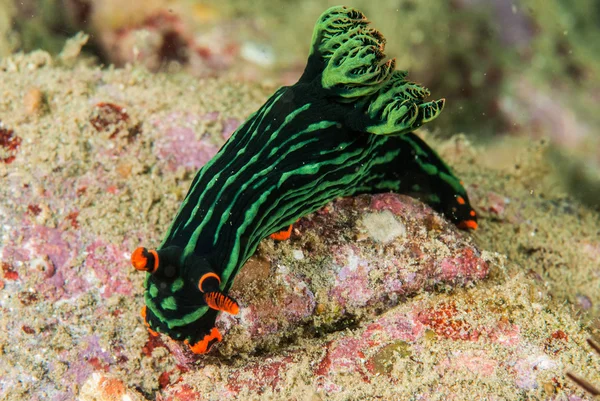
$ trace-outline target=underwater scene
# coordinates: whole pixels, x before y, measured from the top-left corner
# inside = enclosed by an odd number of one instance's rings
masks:
[[[517,400],[594,401],[600,396],[600,0],[253,0],[0,0],[0,400],[67,401],[320,400]]]

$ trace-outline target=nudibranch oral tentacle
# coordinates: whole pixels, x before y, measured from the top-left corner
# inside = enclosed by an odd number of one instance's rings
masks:
[[[429,90],[407,80],[406,71],[394,71],[395,60],[385,60],[384,50],[385,40],[379,32],[367,27],[368,21],[360,11],[347,7],[332,7],[317,20],[307,67],[296,85],[281,88],[233,134],[212,160],[199,170],[171,226],[157,250],[137,249],[131,257],[135,269],[146,272],[144,318],[149,329],[183,341],[196,353],[203,353],[223,338],[215,326],[217,314],[223,311],[237,315],[241,306],[227,294],[239,269],[255,251],[260,241],[269,236],[279,240],[287,239],[292,231],[288,228],[301,217],[316,210],[337,197],[392,191],[417,196],[460,227],[472,229],[477,227],[477,218],[462,183],[434,151],[411,131],[436,118],[444,108],[444,99],[425,102]]]

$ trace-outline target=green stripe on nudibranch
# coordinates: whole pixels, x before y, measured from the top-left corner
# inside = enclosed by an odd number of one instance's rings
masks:
[[[177,303],[175,297],[171,296],[164,298],[161,302],[161,308],[164,309],[173,310],[177,310]]]
[[[131,258],[137,270],[147,271],[144,317],[151,329],[189,342],[193,352],[202,353],[222,337],[214,326],[218,311],[237,313],[240,307],[227,294],[239,270],[265,237],[288,226],[301,217],[316,210],[337,197],[365,193],[392,191],[418,196],[461,227],[476,228],[476,218],[462,184],[434,151],[411,131],[436,118],[443,109],[444,100],[424,101],[430,91],[408,80],[406,71],[394,71],[395,60],[385,60],[384,49],[385,40],[379,32],[367,27],[368,21],[360,11],[347,7],[332,7],[319,18],[314,30],[311,49],[305,71],[296,84],[276,91],[263,106],[242,124],[213,158],[197,174],[157,252],[138,247]]]

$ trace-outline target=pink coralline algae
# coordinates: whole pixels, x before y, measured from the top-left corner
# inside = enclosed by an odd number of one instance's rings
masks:
[[[108,367],[112,360],[112,355],[101,347],[96,336],[91,336],[80,340],[81,345],[80,354],[79,352],[80,359],[72,363],[69,373],[75,376],[72,378],[74,383],[81,383],[95,371],[107,371]]]
[[[367,368],[365,361],[366,356],[364,350],[370,346],[363,338],[344,338],[339,340],[330,342],[326,346],[326,352],[325,356],[316,367],[314,373],[317,377],[321,376],[336,375],[342,373],[360,373],[364,381],[368,381],[365,372]],[[323,387],[327,386],[326,381],[322,380],[318,382],[318,387]]]
[[[227,379],[227,390],[230,395],[237,395],[242,391],[249,391],[260,395],[268,389],[277,392],[284,379],[284,373],[288,370],[290,365],[294,359],[288,356],[287,357],[275,358],[262,363],[256,363],[250,364],[240,369],[236,369],[230,373]]]
[[[175,113],[166,118],[155,121],[154,126],[162,132],[155,144],[155,153],[159,159],[161,164],[165,165],[167,170],[174,171],[181,167],[191,171],[195,171],[209,161],[218,151],[218,147],[211,143],[209,139],[203,138],[199,140],[196,132],[192,127],[195,122],[203,120],[208,121],[213,121],[217,118],[208,114],[203,116],[195,116],[179,113]]]
[[[93,243],[86,248],[86,252],[87,256],[84,264],[85,268],[93,272],[96,277],[100,281],[99,290],[103,297],[108,298],[114,294],[131,295],[133,290],[133,286],[127,274],[127,270],[116,268],[114,266],[120,266],[126,258],[128,250],[125,246],[121,247],[98,240]]]
[[[238,119],[234,118],[228,118],[223,122],[222,135],[223,139],[228,140],[235,131],[240,125],[240,121]]]
[[[436,368],[440,375],[447,374],[451,371],[453,371],[459,374],[466,370],[473,374],[478,376],[481,378],[487,378],[493,376],[497,369],[499,364],[497,360],[492,359],[487,356],[485,352],[481,351],[467,352],[454,351],[445,359]]]
[[[342,252],[347,252],[347,257],[346,261],[335,277],[334,287],[329,291],[329,295],[336,299],[342,307],[350,306],[355,307],[361,307],[366,305],[369,301],[373,299],[374,292],[369,283],[369,274],[372,268],[368,261],[356,258],[351,247],[346,249],[341,249]]]
[[[86,291],[90,286],[79,273],[77,269],[72,268],[80,246],[80,240],[77,234],[58,228],[53,228],[31,223],[25,223],[15,233],[14,237],[19,239],[18,243],[11,239],[0,248],[0,256],[20,266],[21,275],[33,280],[37,283],[36,288],[46,299],[55,300],[65,297],[71,297]]]

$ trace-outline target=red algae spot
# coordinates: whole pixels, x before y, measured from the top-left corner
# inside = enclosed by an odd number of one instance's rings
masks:
[[[149,333],[147,343],[142,347],[142,352],[145,356],[150,357],[152,354],[153,350],[159,347],[163,347],[168,348],[164,342],[162,341],[160,336],[154,336],[150,334]]]
[[[35,333],[35,330],[29,326],[25,325],[24,324],[21,328],[23,332],[30,335]]]
[[[370,207],[374,210],[380,211],[384,210],[388,210],[397,215],[402,215],[406,214],[408,207],[398,196],[390,194],[386,193],[382,194],[373,195]]]
[[[506,206],[510,203],[510,199],[494,192],[488,192],[486,202],[483,208],[496,217],[502,219],[505,217],[505,212]]]
[[[161,45],[156,48],[154,55],[160,63],[155,62],[150,65],[147,65],[151,63],[144,63],[153,70],[158,69],[162,63],[170,61],[176,61],[182,64],[186,64],[189,58],[188,51],[193,44],[192,37],[183,28],[184,25],[179,16],[164,10],[159,10],[148,17],[140,24],[132,28],[137,30],[144,29],[160,36],[160,41]],[[130,34],[129,28],[121,28],[118,33],[124,37]],[[138,55],[138,61],[145,62],[144,58],[150,56],[147,51],[146,54]]]
[[[487,276],[489,269],[488,263],[476,255],[472,248],[465,247],[457,257],[442,259],[441,266],[441,279],[449,281],[463,278],[472,280],[473,278],[482,279]]]
[[[565,350],[566,349],[566,345],[568,341],[568,336],[565,332],[561,330],[557,330],[550,335],[544,342],[544,349],[547,354],[555,355]]]
[[[379,340],[386,338],[390,340],[397,341],[413,342],[424,334],[426,327],[411,314],[405,314],[395,311],[392,313],[384,315],[376,320],[367,327],[365,332],[363,338],[368,341],[371,346],[378,345]]]
[[[15,135],[13,130],[4,127],[0,120],[0,162],[7,164],[12,163],[16,157],[16,154],[22,142],[21,138]]]
[[[428,326],[438,335],[445,338],[453,340],[467,340],[476,341],[479,337],[480,333],[476,330],[466,321],[461,318],[455,305],[451,303],[443,303],[433,308],[429,308],[420,312],[415,319]]]
[[[95,129],[99,132],[105,131],[110,126],[123,122],[129,121],[129,116],[123,108],[123,107],[110,103],[99,102],[95,107],[90,118],[90,122]]]
[[[484,351],[466,351],[452,355],[450,355],[438,364],[435,369],[441,374],[451,371],[460,372],[466,370],[483,378],[490,377],[494,375],[499,365],[498,361],[489,357]]]
[[[113,185],[109,186],[106,189],[107,192],[114,195],[118,193],[118,187]]]
[[[79,228],[79,224],[77,220],[79,213],[80,212],[75,211],[70,213],[65,217],[65,220],[69,222],[74,229],[78,229]]]
[[[0,267],[2,268],[3,274],[3,278],[6,280],[13,281],[19,279],[19,273],[14,270],[13,266],[8,263],[4,262],[0,262]]]
[[[189,385],[183,384],[176,389],[168,398],[162,398],[166,401],[195,401],[204,399],[204,395],[196,391]]]
[[[553,333],[552,333],[551,337],[554,339],[563,340],[568,341],[568,335],[564,332],[562,330],[558,330]]]
[[[382,193],[371,196],[370,210],[381,211],[388,210],[397,216],[401,216],[406,221],[410,216],[410,220],[414,219],[420,221],[429,218],[434,212],[428,206],[414,198],[406,195],[401,195],[393,193]],[[441,223],[435,221],[435,227],[440,225]],[[438,230],[442,228],[440,226]]]
[[[90,358],[89,358],[87,362],[92,366],[93,366],[96,371],[102,371],[107,372],[109,368],[108,364],[107,364],[99,358],[95,356]]]
[[[519,343],[521,339],[520,332],[520,327],[517,325],[509,323],[508,319],[504,320],[500,320],[496,326],[492,328],[488,332],[488,336],[491,341],[504,345],[511,346],[515,346]]]
[[[78,197],[82,196],[86,193],[87,189],[87,186],[81,186],[76,190],[76,194]]]
[[[38,216],[41,212],[41,207],[38,205],[34,204],[30,204],[27,209],[29,214],[33,216]]]
[[[36,292],[27,291],[23,291],[18,294],[18,298],[22,305],[26,306],[30,306],[38,301],[38,296]]]
[[[158,378],[159,387],[162,389],[163,389],[169,385],[170,383],[170,372],[165,371],[160,374]]]
[[[112,103],[99,102],[101,103],[96,104],[90,117],[90,122],[97,132],[109,132],[110,134],[109,138],[113,140],[122,129],[127,131],[126,139],[131,143],[141,132],[141,124],[137,124],[130,127],[128,123],[131,118],[124,108]]]

